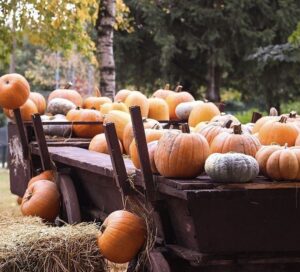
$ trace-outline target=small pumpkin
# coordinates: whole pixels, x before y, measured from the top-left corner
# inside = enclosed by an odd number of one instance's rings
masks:
[[[194,98],[190,93],[186,92],[182,92],[182,85],[181,87],[180,85],[176,87],[175,92],[175,93],[169,95],[166,99],[166,101],[169,107],[169,112],[170,120],[178,120],[178,118],[176,114],[176,108],[180,103],[187,102],[191,102],[196,100]]]
[[[148,99],[149,103],[149,110],[148,117],[157,120],[169,120],[169,110],[168,105],[165,100],[164,100],[161,98],[150,98]]]
[[[256,160],[251,156],[239,153],[229,153],[223,154],[219,153],[215,153],[210,155],[207,159],[205,163],[205,172],[213,181],[220,182],[232,183],[237,182],[248,182],[255,179],[259,172],[259,166]]]
[[[220,112],[218,108],[215,104],[210,102],[205,102],[207,103],[200,104],[195,106],[192,110],[189,116],[188,123],[190,126],[194,127],[201,122],[205,121],[209,121],[214,117],[220,115]]]
[[[169,131],[165,133],[160,139],[154,155],[154,159],[155,163],[157,169],[160,174],[166,177],[181,178],[193,178],[199,175],[203,170],[205,161],[209,154],[209,146],[207,141],[204,136],[197,133],[189,133],[188,127],[183,126],[184,133],[176,131]]]
[[[134,214],[124,210],[118,210],[110,214],[103,223],[101,227],[102,234],[101,232],[98,236],[97,239],[98,246],[101,253],[105,258],[112,262],[117,263],[124,263],[128,262],[134,258],[135,256],[143,246],[146,240],[147,230],[146,224],[142,218]]]
[[[7,74],[0,77],[0,107],[8,109],[12,109],[12,110],[20,107],[26,102],[29,97],[30,91],[30,87],[28,82],[22,75],[14,73],[10,74]]]
[[[39,114],[41,114],[41,115],[45,113],[46,109],[46,101],[43,95],[39,93],[35,92],[31,92],[29,97],[35,104],[37,108]]]
[[[295,144],[296,139],[299,133],[298,129],[296,127],[293,123],[287,123],[287,117],[283,116],[278,120],[272,120],[267,122],[260,128],[259,133],[259,139],[262,144],[265,145],[276,143],[280,145],[284,145],[287,143],[289,147],[290,146],[294,146]]]
[[[181,103],[176,106],[175,113],[178,119],[181,120],[188,120],[190,113],[195,106],[205,103],[202,101],[193,101],[191,102],[185,102]]]
[[[117,110],[127,112],[129,112],[128,108],[125,103],[121,102],[115,102],[111,103],[106,103],[102,105],[101,104],[100,111],[103,115],[108,113],[112,110]]]
[[[219,115],[217,115],[213,117],[210,121],[211,122],[227,122],[225,121],[230,120],[234,123],[240,123],[238,119],[234,116],[230,114],[227,114],[223,112]]]
[[[83,108],[90,109],[95,109],[99,110],[104,103],[112,103],[112,100],[108,97],[101,97],[101,94],[99,89],[97,88],[95,88],[94,96],[86,97],[88,98],[84,99],[83,106]]]
[[[148,116],[149,108],[149,102],[146,96],[143,94],[137,91],[132,91],[127,97],[125,101],[126,106],[129,108],[133,106],[139,106],[140,108],[142,117],[146,117]]]
[[[67,115],[68,112],[73,109],[76,109],[76,105],[72,102],[69,100],[62,98],[53,98],[48,104],[47,109],[47,113],[54,115],[58,114]]]
[[[103,119],[102,115],[99,111],[90,109],[75,109],[69,111],[66,117],[68,121],[80,121],[99,122],[103,122]],[[104,131],[103,126],[103,124],[93,124],[89,125],[83,124],[85,125],[74,125],[73,124],[72,129],[74,133],[77,137],[87,138],[91,138],[98,134],[102,133]]]
[[[87,148],[91,151],[99,152],[100,153],[109,154],[107,141],[106,140],[105,134],[101,133],[103,134],[99,134],[93,137],[89,145],[89,148]],[[123,153],[123,150],[122,143],[119,141],[120,148],[122,153]]]
[[[70,137],[70,136],[72,132],[72,125],[67,125],[69,124],[63,125],[59,125],[43,125],[43,128],[45,135],[51,136],[66,137]],[[42,121],[49,122],[54,122],[52,123],[59,122],[64,122],[68,121],[65,115],[59,114],[57,114],[53,116],[43,115],[41,117]]]
[[[223,153],[234,152],[241,153],[255,157],[256,152],[258,151],[261,145],[258,139],[252,135],[247,133],[243,133],[241,128],[241,124],[233,126],[233,132],[223,132],[215,137],[211,143],[210,148],[211,153]]]
[[[166,84],[164,88],[165,89],[159,89],[154,92],[152,96],[154,98],[158,98],[165,99],[170,95],[175,93],[175,92],[170,90],[170,85],[168,84]]]
[[[23,121],[31,121],[32,119],[32,115],[38,113],[38,110],[35,104],[31,99],[27,99],[27,100],[20,108],[21,116]],[[13,120],[14,116],[13,110],[9,109],[4,109],[4,112],[7,117]]]
[[[117,102],[122,102],[124,103],[128,95],[131,94],[131,91],[127,89],[123,89],[119,91],[118,91],[114,98],[114,101]]]
[[[27,187],[29,187],[34,183],[40,180],[46,180],[53,181],[54,183],[55,179],[55,172],[52,170],[46,170],[44,171],[38,175],[30,179],[28,183]]]
[[[252,131],[253,135],[254,133],[258,133],[261,127],[267,122],[271,120],[277,120],[278,112],[273,106],[272,108],[270,108],[269,116],[264,116],[257,120],[253,127]]]
[[[81,96],[76,90],[68,89],[69,86],[67,86],[66,89],[57,89],[51,92],[48,98],[48,104],[52,99],[57,98],[61,98],[66,99],[72,102],[77,106],[75,107],[82,107],[83,103],[83,100]]]
[[[30,216],[37,216],[48,222],[54,222],[55,218],[58,216],[60,207],[60,195],[57,186],[54,182],[46,180],[39,180],[34,183],[28,187],[24,195],[21,206],[21,211],[23,215]]]

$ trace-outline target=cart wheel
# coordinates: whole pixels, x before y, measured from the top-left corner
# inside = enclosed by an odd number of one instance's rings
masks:
[[[74,224],[82,222],[81,221],[81,219],[80,208],[76,191],[72,180],[69,175],[65,174],[59,174],[58,179],[58,184],[62,197],[62,209],[60,217],[63,220],[70,224]]]

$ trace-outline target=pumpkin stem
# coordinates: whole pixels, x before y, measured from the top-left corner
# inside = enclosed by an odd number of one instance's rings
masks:
[[[284,123],[286,123],[288,118],[286,116],[282,116],[279,121],[279,122]]]
[[[287,149],[288,147],[288,143],[285,143],[284,148]]]
[[[103,233],[104,233],[106,229],[106,225],[102,224],[100,227],[100,231]]]
[[[230,119],[228,121],[227,119],[224,123],[222,127],[226,128],[230,128],[231,125],[233,121]]]
[[[224,112],[225,107],[225,104],[221,102],[218,104],[217,103],[218,109],[219,107],[220,112]],[[224,114],[225,114],[226,113],[224,113]]]
[[[95,107],[91,107],[92,110],[96,110],[96,108]]]
[[[28,194],[25,198],[26,201],[28,201],[32,198],[33,194],[32,193],[28,193]]]
[[[94,95],[97,97],[101,97],[101,92],[98,87],[95,87],[94,90]]]
[[[178,85],[175,90],[175,92],[181,92],[183,87],[180,85]]]
[[[68,82],[64,87],[64,89],[69,89],[73,86],[72,82]]]
[[[269,116],[278,116],[278,112],[276,108],[275,107],[271,107],[270,109]]]
[[[295,111],[291,111],[289,114],[289,118],[296,118],[297,116],[297,112]]]
[[[205,97],[203,100],[204,103],[208,103],[209,101],[209,99],[208,101]]]
[[[239,125],[234,125],[233,128],[233,133],[236,134],[242,134],[242,129],[241,124],[237,124]]]
[[[167,83],[164,88],[164,90],[170,90],[170,84]]]
[[[181,131],[184,133],[190,133],[190,129],[188,124],[183,124],[181,127]]]
[[[77,108],[76,106],[76,110],[80,110],[80,109],[79,105]]]
[[[160,129],[160,125],[159,124],[155,124],[152,128],[153,129],[159,130]]]

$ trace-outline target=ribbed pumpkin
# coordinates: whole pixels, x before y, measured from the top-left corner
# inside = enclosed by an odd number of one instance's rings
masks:
[[[267,165],[267,161],[272,153],[283,148],[282,146],[276,145],[269,145],[265,146],[262,146],[256,154],[256,156],[255,157],[259,165],[260,170],[261,174],[267,176],[266,165]]]
[[[231,120],[235,123],[240,123],[238,119],[234,116],[230,114],[227,114],[223,112],[219,115],[217,115],[213,117],[210,121],[211,122],[226,122],[227,120]]]
[[[285,147],[275,151],[269,156],[266,162],[266,175],[272,179],[277,180],[289,180],[293,181],[300,180],[300,147],[294,147],[288,148],[286,145]]]
[[[211,143],[210,148],[211,153],[221,153],[234,152],[241,153],[255,157],[256,153],[259,149],[261,145],[258,139],[252,135],[246,133],[242,133],[241,125],[234,125],[233,132],[227,133],[229,132],[224,132],[216,136]]]
[[[142,117],[146,117],[148,116],[149,108],[149,102],[146,96],[143,94],[137,91],[132,91],[127,97],[125,101],[125,103],[129,109],[132,106],[139,106],[140,108]]]
[[[170,95],[175,93],[175,92],[170,90],[170,85],[168,84],[166,84],[164,88],[165,89],[159,89],[154,92],[152,96],[152,97],[157,98],[165,99]]]
[[[201,101],[193,101],[191,102],[185,102],[178,104],[175,110],[176,115],[179,120],[188,120],[190,113],[194,107],[200,104],[202,104],[205,102]]]
[[[20,108],[21,116],[23,121],[31,121],[32,119],[32,115],[38,113],[38,110],[35,104],[31,99],[27,99],[27,100]],[[4,109],[4,112],[7,117],[13,120],[14,116],[13,110]]]
[[[276,109],[272,107],[270,110],[269,115],[270,116],[266,116],[262,117],[256,121],[256,122],[253,127],[252,132],[253,134],[259,132],[260,128],[267,122],[271,120],[277,120],[278,113]]]
[[[209,146],[206,139],[201,135],[197,133],[189,133],[188,129],[184,126],[184,131],[188,133],[186,133],[171,131],[166,132],[159,140],[157,148],[155,152],[154,157],[155,164],[157,169],[160,174],[166,177],[179,178],[193,178],[199,175],[203,170],[205,161],[209,154]]]
[[[108,113],[109,114],[104,115],[104,122],[105,124],[111,122],[115,124],[116,131],[117,133],[118,138],[122,143],[124,130],[126,126],[131,120],[130,114],[122,111],[114,110],[113,110]]]
[[[52,170],[47,170],[45,171],[44,171],[38,175],[30,179],[28,183],[27,187],[29,187],[34,183],[40,180],[44,180],[55,181],[55,172]]]
[[[134,137],[133,131],[132,124],[130,121],[126,126],[124,130],[122,140],[123,144],[126,154],[129,154],[129,148],[132,141]],[[158,121],[153,119],[148,118],[143,120],[144,127],[145,129],[150,128],[155,128],[160,129],[162,128],[159,122]]]
[[[294,146],[295,144],[296,139],[299,133],[299,132],[296,127],[293,123],[286,123],[287,119],[287,117],[282,116],[279,120],[277,119],[276,121],[272,120],[267,122],[260,128],[259,133],[259,138],[260,142],[264,145],[266,145],[274,143],[281,145],[285,145],[287,142],[288,146]]]
[[[12,74],[7,74],[0,77],[0,107],[8,109],[15,109],[21,107],[26,101],[29,97],[30,92],[30,88],[29,84],[25,78],[22,75],[14,73]]]
[[[99,122],[103,122],[103,118],[101,113],[99,111],[90,109],[77,109],[73,110],[70,110],[67,115],[66,117],[69,121],[73,122],[74,121],[80,121]],[[84,124],[85,125],[74,125],[73,124],[72,129],[74,133],[77,137],[87,138],[91,138],[98,134],[102,133],[104,131],[103,129],[103,125],[101,124],[92,124],[88,125]]]
[[[166,99],[166,101],[169,107],[169,112],[170,120],[178,120],[178,118],[176,114],[176,108],[180,103],[187,102],[191,102],[196,100],[194,98],[190,93],[186,92],[182,92],[182,86],[177,86],[175,93],[169,95]]]
[[[117,102],[125,102],[126,99],[129,94],[131,94],[131,91],[126,89],[121,89],[123,90],[118,91],[114,98],[114,101]]]
[[[98,152],[100,153],[109,154],[107,141],[106,140],[105,134],[101,133],[103,134],[99,134],[92,138],[92,139],[89,145],[89,150],[92,151]],[[119,141],[120,148],[122,153],[123,153],[123,150],[122,143]]]
[[[95,93],[95,95],[91,97],[86,98],[83,103],[83,108],[89,109],[93,109],[100,110],[102,104],[103,105],[105,103],[112,103],[112,100],[108,97],[102,97],[100,92],[98,88],[96,88]]]
[[[192,110],[189,117],[188,122],[190,126],[194,127],[199,123],[205,121],[209,121],[214,117],[220,115],[220,112],[218,108],[214,103],[208,102],[206,103],[205,103],[195,106]]]
[[[54,182],[46,180],[39,180],[34,183],[28,187],[24,195],[21,206],[21,211],[23,215],[30,216],[37,216],[49,222],[53,222],[58,215],[60,206],[60,195],[57,186]]]
[[[149,110],[148,117],[157,120],[169,120],[169,110],[168,105],[164,99],[160,98],[150,98],[148,99],[149,103]]]
[[[29,97],[35,104],[37,108],[39,114],[41,114],[41,115],[45,113],[46,109],[46,101],[43,95],[39,93],[35,92],[31,92]]]
[[[163,135],[166,131],[164,130],[150,129],[146,129],[145,132],[146,138],[146,142],[149,143],[153,141],[159,140]],[[140,164],[138,152],[135,140],[134,138],[132,142],[130,145],[129,151],[131,159],[134,165],[137,169],[140,169]]]
[[[53,91],[52,91],[49,96],[48,99],[48,104],[52,99],[57,98],[63,98],[68,100],[72,102],[78,107],[82,107],[83,103],[83,100],[81,96],[76,90],[68,89],[57,89]]]
[[[123,210],[119,210],[112,213],[107,217],[100,229],[103,232],[98,235],[97,240],[98,246],[101,253],[105,258],[112,262],[117,263],[124,263],[128,262],[133,259],[145,243],[147,234],[147,228],[144,220],[136,215],[127,211]]]
[[[121,102],[115,102],[111,103],[106,103],[102,105],[101,104],[100,111],[103,115],[108,113],[112,110],[117,110],[127,112],[129,112],[129,110],[125,103]]]
[[[204,136],[207,140],[210,145],[216,136],[223,132],[228,132],[233,131],[229,129],[232,122],[232,120],[228,120],[224,122],[223,123],[223,124],[219,122],[212,122],[202,126],[198,128],[196,126],[195,132],[199,133]]]

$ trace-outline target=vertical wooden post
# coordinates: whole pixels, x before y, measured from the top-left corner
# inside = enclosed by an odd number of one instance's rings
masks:
[[[18,108],[13,110],[16,123],[18,130],[19,135],[21,144],[22,146],[24,159],[29,159],[29,151],[27,135],[25,129],[21,115],[20,109]]]

